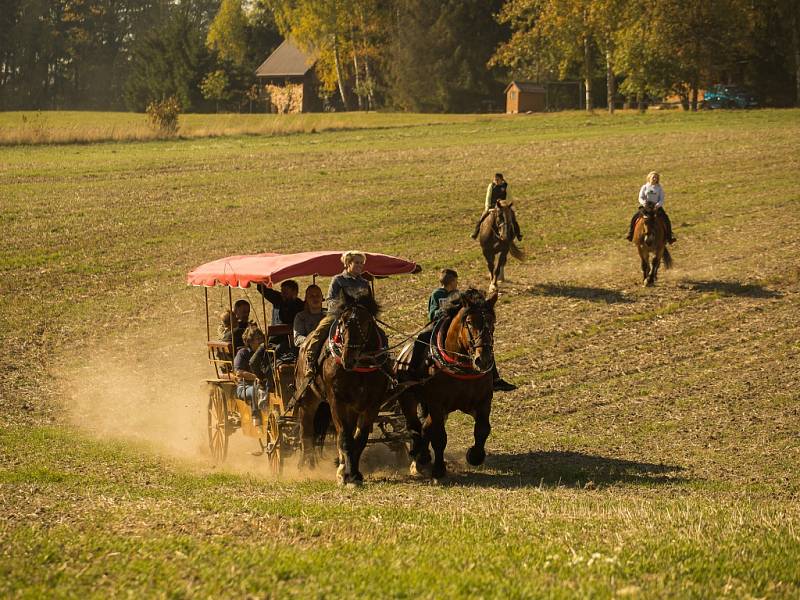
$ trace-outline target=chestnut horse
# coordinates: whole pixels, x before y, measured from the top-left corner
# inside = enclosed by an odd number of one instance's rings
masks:
[[[474,466],[482,464],[486,456],[485,443],[491,431],[490,416],[493,393],[492,369],[494,365],[493,340],[495,321],[494,307],[497,300],[496,292],[487,299],[483,293],[474,289],[470,289],[452,299],[445,308],[446,316],[436,322],[431,337],[429,358],[432,363],[420,384],[405,391],[398,399],[412,439],[410,449],[412,474],[417,474],[417,467],[430,464],[431,458],[428,446],[432,446],[434,453],[432,475],[435,480],[446,476],[444,453],[447,442],[445,423],[449,413],[459,410],[474,417],[474,444],[466,453],[467,462]],[[426,415],[423,424],[416,411],[421,404]]]
[[[332,326],[328,340],[328,349],[315,382],[301,400],[298,412],[301,428],[303,461],[313,466],[315,459],[314,452],[315,418],[323,400],[318,391],[327,399],[337,434],[338,467],[336,480],[341,484],[361,485],[364,477],[359,470],[359,462],[380,408],[386,397],[390,380],[383,368],[388,356],[384,336],[375,320],[380,308],[368,292],[357,293],[343,290],[334,312],[338,314],[338,319]]]
[[[513,202],[506,203],[498,199],[496,206],[483,221],[481,225],[478,239],[490,273],[490,290],[496,289],[498,281],[504,281],[504,269],[509,251],[515,259],[522,260],[524,256],[523,252],[517,247],[514,241],[515,234],[514,219],[512,208]]]
[[[636,222],[633,239],[640,257],[643,276],[643,286],[653,286],[657,278],[659,267],[663,259],[664,266],[667,270],[672,267],[672,258],[666,243],[666,226],[653,203],[647,203],[642,212],[642,216]],[[649,258],[653,254],[652,265]]]

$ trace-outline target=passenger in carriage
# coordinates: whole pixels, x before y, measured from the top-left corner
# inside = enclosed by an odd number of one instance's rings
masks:
[[[249,323],[250,305],[247,300],[241,299],[234,302],[233,312],[227,311],[223,312],[220,316],[222,323],[218,331],[221,332],[220,341],[230,342],[232,337],[235,346],[237,350],[244,346],[243,334]],[[225,327],[225,317],[229,315],[231,317],[227,327]]]
[[[219,318],[220,322],[217,329],[217,333],[219,341],[230,341],[231,335],[231,328],[233,320],[233,314],[231,310],[226,310],[219,314]]]
[[[260,426],[262,422],[260,410],[265,408],[267,395],[269,366],[267,362],[267,357],[264,334],[256,324],[251,324],[244,331],[243,336],[244,346],[238,350],[234,360],[234,372],[238,379],[236,391],[236,396],[250,404],[252,416],[252,422],[254,426]]]
[[[313,332],[325,315],[323,307],[323,294],[321,288],[315,284],[307,286],[305,293],[305,298],[304,309],[295,316],[293,326],[293,333],[294,345],[297,347],[301,346],[309,334]]]
[[[356,251],[348,251],[342,254],[341,259],[344,266],[344,271],[332,279],[327,296],[328,312],[321,320],[318,325],[307,337],[301,350],[305,356],[306,362],[305,381],[303,385],[298,387],[299,395],[312,382],[316,375],[317,363],[324,341],[337,317],[330,311],[339,299],[340,293],[344,288],[350,291],[365,290],[371,294],[370,284],[363,276],[366,257],[364,253]]]
[[[280,285],[280,292],[261,284],[256,285],[258,290],[266,300],[272,304],[273,308],[271,324],[276,325],[280,324],[293,325],[296,315],[304,309],[304,302],[298,298],[299,286],[295,280],[285,280]],[[271,336],[269,341],[272,346],[276,347],[279,355],[285,354],[290,351],[290,342],[289,335]]]

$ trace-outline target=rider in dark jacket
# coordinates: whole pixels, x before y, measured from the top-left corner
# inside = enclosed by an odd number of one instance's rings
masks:
[[[496,173],[493,180],[487,188],[484,211],[476,225],[473,233],[471,237],[477,240],[482,222],[495,207],[498,200],[502,200],[506,202],[511,202],[511,194],[508,188],[508,184],[504,179],[502,173]],[[522,235],[513,208],[512,209],[514,231],[518,240],[522,241]]]

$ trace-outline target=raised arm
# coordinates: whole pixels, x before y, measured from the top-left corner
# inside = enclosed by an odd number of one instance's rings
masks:
[[[276,307],[280,305],[282,301],[281,293],[271,288],[270,288],[263,284],[257,284],[257,290],[261,293],[263,297]]]

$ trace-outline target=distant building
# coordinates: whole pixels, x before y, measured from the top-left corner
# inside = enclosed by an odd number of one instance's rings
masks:
[[[266,59],[256,71],[265,100],[269,101],[271,112],[285,113],[314,112],[322,110],[322,103],[317,93],[318,83],[314,68],[317,59],[305,52],[287,39],[273,52]]]
[[[523,82],[513,81],[505,88],[506,100],[506,114],[514,114],[530,112],[544,112],[547,108],[547,91],[545,87],[541,85],[529,82]]]

